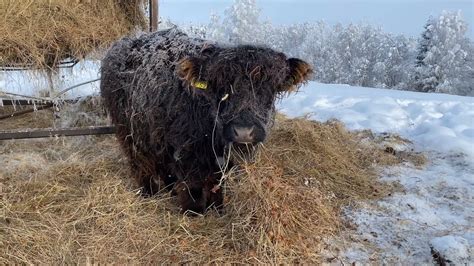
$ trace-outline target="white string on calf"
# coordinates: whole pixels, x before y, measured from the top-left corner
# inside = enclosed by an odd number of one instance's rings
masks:
[[[230,94],[225,94],[221,99],[218,104],[217,111],[214,123],[214,125],[212,133],[212,138],[211,140],[213,152],[218,166],[222,175],[218,185],[215,186],[212,190],[214,193],[219,189],[223,182],[225,175],[225,171],[226,171],[230,161],[231,144],[229,147],[229,153],[228,158],[225,164],[223,165],[220,164],[219,156],[218,156],[216,151],[215,148],[215,133],[217,125],[218,118],[220,111],[220,107],[222,102],[228,99],[229,95]]]

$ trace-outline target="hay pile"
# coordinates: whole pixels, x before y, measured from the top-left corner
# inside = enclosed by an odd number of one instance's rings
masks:
[[[181,215],[177,204],[169,194],[163,193],[154,198],[144,199],[137,195],[138,188],[129,177],[126,161],[113,137],[89,137],[20,141],[4,141],[0,146],[1,183],[0,228],[0,263],[32,263],[37,264],[114,262],[119,263],[181,263],[185,262],[204,263],[321,263],[322,238],[337,234],[344,227],[341,217],[341,207],[358,200],[380,198],[393,190],[393,185],[378,183],[376,167],[400,163],[403,159],[386,152],[371,140],[362,141],[361,134],[350,133],[338,122],[318,123],[300,119],[287,119],[279,117],[274,130],[255,164],[242,166],[229,175],[225,189],[225,213],[220,215],[212,210],[202,217],[189,217]]]
[[[144,29],[146,25],[144,10],[145,0],[21,0],[1,0],[0,5],[0,65],[28,65],[35,68],[54,67],[59,61],[69,58],[80,59],[98,48],[106,48],[114,41],[138,28]]]

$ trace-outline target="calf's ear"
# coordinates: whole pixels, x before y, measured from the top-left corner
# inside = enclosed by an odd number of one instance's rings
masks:
[[[201,59],[194,57],[186,57],[178,62],[177,71],[178,74],[180,78],[186,81],[190,84],[194,84],[196,82],[200,80],[201,72],[202,68]]]
[[[311,65],[302,60],[295,58],[288,58],[287,62],[289,66],[289,74],[285,85],[283,89],[285,91],[293,91],[297,89],[300,85],[308,81],[313,73],[313,69]]]

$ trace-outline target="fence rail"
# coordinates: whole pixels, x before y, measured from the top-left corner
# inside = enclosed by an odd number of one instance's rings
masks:
[[[72,104],[76,103],[81,100],[79,99],[61,99],[56,101],[48,100],[39,100],[19,99],[1,99],[0,97],[0,109],[2,106],[16,106],[14,105],[22,106],[37,105],[37,106],[41,105],[54,104],[55,102]]]
[[[30,129],[12,130],[4,131],[0,131],[0,140],[26,139],[35,138],[40,138],[62,136],[74,136],[89,135],[93,135],[114,134],[116,130],[114,126],[90,126],[92,127],[72,128],[63,128],[59,129],[55,128]]]
[[[3,106],[13,106],[18,105],[22,106],[31,105],[39,105],[51,103],[51,101],[45,100],[39,100],[21,99],[1,99],[0,97],[0,108],[3,104]]]
[[[47,103],[47,104],[39,106],[34,107],[36,108],[31,108],[23,110],[13,112],[9,114],[4,115],[0,115],[0,120],[6,119],[9,118],[14,117],[32,112],[50,108],[54,106],[53,105],[52,103]]]

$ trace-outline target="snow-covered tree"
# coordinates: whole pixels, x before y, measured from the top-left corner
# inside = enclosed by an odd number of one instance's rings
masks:
[[[385,33],[379,28],[362,24],[352,24],[345,26],[340,24],[330,27],[321,22],[317,24],[312,24],[300,49],[297,55],[311,62],[316,68],[316,79],[323,82],[334,83],[342,83],[354,85],[376,87],[394,87],[406,84],[408,79],[406,68],[412,61],[411,46],[408,39],[402,36],[395,36]]]
[[[256,0],[235,0],[232,6],[226,9],[224,13],[224,17],[222,20],[217,16],[212,16],[211,21],[208,28],[212,29],[211,35],[215,40],[228,42],[236,44],[251,43],[255,43],[262,38],[261,24],[259,20],[260,10],[257,6]]]
[[[413,60],[415,58],[416,50],[416,39],[412,38],[407,38],[401,35],[395,36],[391,36],[388,38],[389,46],[387,56],[383,63],[385,69],[384,76],[381,80],[383,80],[383,84],[375,87],[396,88],[406,89],[410,86],[411,76],[414,71]]]
[[[471,94],[474,88],[474,84],[465,84],[473,74],[472,55],[472,43],[466,38],[467,24],[463,19],[460,12],[448,12],[444,11],[439,18],[430,18],[425,26],[425,30],[422,35],[419,41],[418,55],[416,59],[416,68],[415,83],[417,91],[430,92],[440,92],[458,94],[460,89],[463,94]]]

